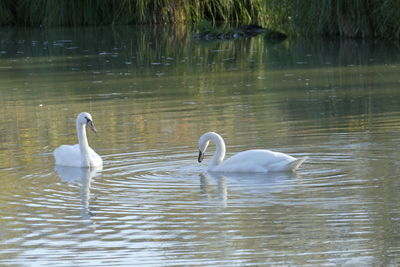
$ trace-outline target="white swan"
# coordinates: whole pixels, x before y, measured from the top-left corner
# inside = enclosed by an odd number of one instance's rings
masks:
[[[91,115],[86,112],[82,112],[77,116],[76,123],[77,134],[78,138],[79,144],[73,145],[62,145],[54,150],[54,154],[55,160],[56,165],[60,165],[74,167],[97,167],[102,166],[102,159],[93,149],[89,147],[87,138],[86,134],[86,130],[85,126],[88,126],[93,132],[97,132],[94,126]]]
[[[209,144],[210,140],[215,142],[216,146],[216,152],[208,168],[208,171],[215,172],[240,172],[244,173],[265,172],[271,172],[294,171],[306,160],[306,158],[298,159],[295,158],[283,153],[260,149],[244,151],[236,154],[230,158],[224,161],[223,160],[225,156],[225,145],[224,141],[220,135],[214,132],[209,132],[202,135],[199,140],[199,151],[198,162],[200,162],[204,159],[204,154]]]

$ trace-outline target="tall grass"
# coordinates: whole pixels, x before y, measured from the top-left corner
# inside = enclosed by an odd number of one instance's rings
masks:
[[[291,2],[290,13],[292,26],[299,32],[306,35],[336,35],[344,37],[361,38],[383,38],[400,39],[400,33],[400,0],[300,0],[287,1]]]
[[[254,0],[34,0],[0,0],[0,25],[51,26],[109,25],[146,24],[191,24],[206,21],[213,23],[255,23],[268,27],[287,32],[295,32],[304,35],[337,35],[345,37],[368,38],[385,37],[395,39],[400,39],[400,0]]]
[[[0,25],[8,24],[12,24],[15,18],[12,12],[13,10],[13,1],[11,0],[4,0],[0,1]]]
[[[0,0],[0,25],[24,25],[35,26],[39,25],[52,26],[102,25],[119,24],[153,24],[195,22],[202,20],[210,20],[214,22],[220,21],[229,22],[233,21],[256,22],[264,15],[263,0],[157,0],[34,0]]]

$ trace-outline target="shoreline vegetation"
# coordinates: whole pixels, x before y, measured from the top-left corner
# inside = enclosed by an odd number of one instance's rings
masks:
[[[198,26],[196,30],[198,31],[192,35],[192,39],[197,40],[207,41],[220,40],[227,40],[241,38],[248,38],[256,36],[262,34],[266,40],[274,43],[278,43],[286,39],[287,37],[285,34],[278,31],[267,29],[255,24],[250,24],[248,25],[243,25],[235,28],[231,27],[212,27],[212,25],[208,26]]]
[[[71,27],[82,26],[133,25],[177,24],[187,26],[198,32],[197,25],[208,22],[215,31],[217,25],[229,25],[238,28],[242,25],[259,25],[265,29],[273,30],[289,36],[337,36],[345,38],[354,38],[385,39],[400,40],[400,0],[306,0],[302,1],[294,0],[156,0],[46,0],[0,0],[0,26],[50,27],[55,26],[67,26]],[[224,34],[229,37],[229,31]]]

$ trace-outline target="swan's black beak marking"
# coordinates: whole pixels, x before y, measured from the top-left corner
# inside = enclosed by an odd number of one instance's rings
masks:
[[[202,160],[204,159],[204,153],[202,153],[199,149],[198,161],[199,163],[203,161]]]

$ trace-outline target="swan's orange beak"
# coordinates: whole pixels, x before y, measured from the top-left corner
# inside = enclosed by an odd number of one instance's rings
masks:
[[[87,126],[95,133],[97,133],[97,131],[92,121],[90,119],[87,123]]]
[[[203,161],[202,160],[204,159],[204,153],[202,153],[199,149],[198,161],[199,163]]]

